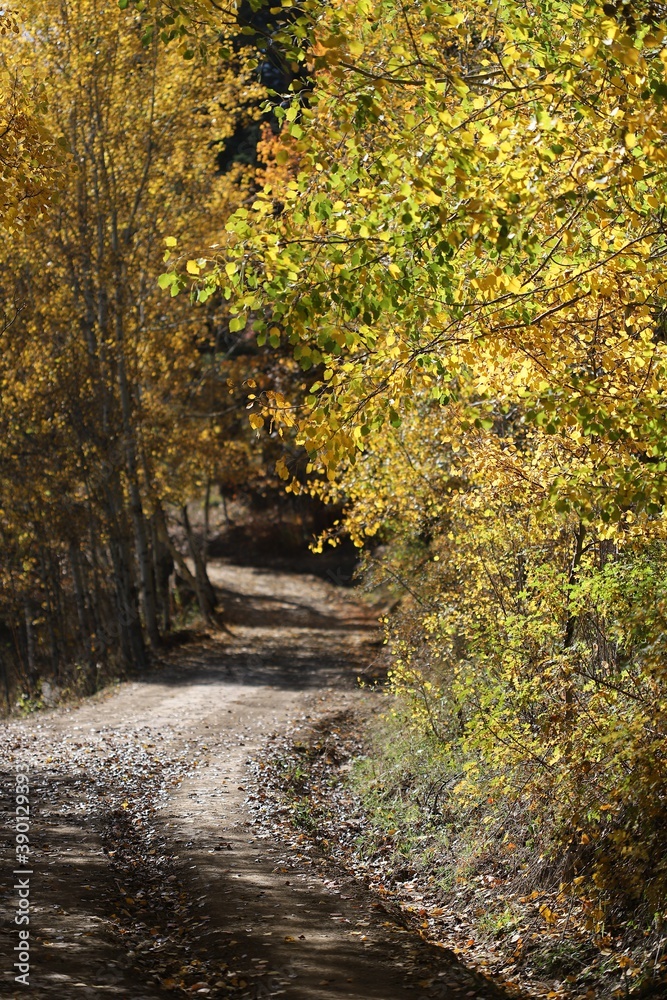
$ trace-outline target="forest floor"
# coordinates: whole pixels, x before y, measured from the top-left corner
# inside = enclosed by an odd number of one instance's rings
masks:
[[[314,577],[216,563],[211,566],[211,578],[222,594],[231,634],[205,634],[173,651],[145,675],[80,702],[6,723],[1,733],[3,881],[0,935],[0,996],[122,998],[134,1000],[181,995],[244,998],[395,1000],[402,997],[492,1000],[504,996],[490,981],[459,963],[453,953],[426,940],[419,929],[352,872],[339,865],[304,837],[286,835],[283,825],[258,815],[257,802],[262,799],[262,757],[270,740],[287,729],[327,732],[327,721],[353,711],[361,716],[377,711],[383,697],[356,681],[377,654],[378,633],[375,616],[352,602],[343,590]],[[30,772],[30,868],[15,877],[14,786],[17,767]],[[18,878],[30,886],[30,987],[13,982]]]

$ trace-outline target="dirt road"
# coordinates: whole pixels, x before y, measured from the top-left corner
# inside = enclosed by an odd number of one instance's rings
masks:
[[[343,872],[325,875],[313,858],[254,825],[245,801],[252,757],[270,733],[298,719],[309,720],[377,696],[359,689],[355,677],[374,655],[374,623],[335,588],[314,578],[215,564],[212,581],[222,590],[233,635],[203,639],[172,653],[163,667],[68,709],[58,709],[7,724],[1,733],[3,874],[0,995],[14,997],[145,998],[191,996],[341,1000],[397,1000],[404,997],[490,999],[500,994],[393,918],[361,883]],[[30,772],[30,868],[15,872],[15,773],[18,766]],[[30,986],[15,982],[18,888],[26,880],[29,888]]]

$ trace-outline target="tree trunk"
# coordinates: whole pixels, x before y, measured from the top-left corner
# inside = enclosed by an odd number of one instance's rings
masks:
[[[195,568],[195,578],[198,600],[203,613],[206,608],[205,615],[207,621],[212,621],[212,615],[217,605],[217,596],[207,574],[205,561],[202,552],[202,548],[198,546],[192,530],[186,504],[182,509],[182,516],[190,551]]]
[[[130,554],[126,539],[119,537],[110,538],[110,549],[114,570],[114,578],[117,609],[117,620],[122,656],[128,666],[145,669],[147,665],[146,653],[143,640],[136,590],[132,579]]]
[[[35,654],[35,647],[33,623],[33,614],[32,601],[28,598],[24,598],[24,617],[26,640],[26,655],[28,670],[28,678],[31,685],[35,681],[37,674],[37,670]]]
[[[575,535],[575,548],[567,582],[568,592],[577,580],[579,567],[583,551],[583,544],[586,530],[584,524],[580,522]],[[577,616],[570,612],[567,619],[563,643],[563,649],[571,648],[574,638]]]
[[[571,588],[577,580],[579,567],[583,551],[583,544],[586,530],[584,524],[580,520],[575,536],[575,549],[567,580],[568,596],[568,601]],[[565,718],[566,726],[572,726],[574,710],[574,688],[568,679],[565,689]],[[577,616],[570,610],[567,619],[562,649],[567,650],[573,645],[575,635]]]
[[[121,653],[127,665],[142,669],[148,666],[138,606],[137,593],[132,572],[132,554],[123,510],[117,499],[120,495],[120,482],[117,474],[112,472],[111,481],[107,483],[106,494],[106,504],[109,523],[109,546],[113,569],[116,605],[117,634],[120,639]]]
[[[92,629],[90,623],[82,575],[79,550],[76,544],[71,541],[69,551],[70,561],[74,586],[75,600],[81,641],[90,669],[94,671],[94,658],[92,649],[91,638]]]
[[[119,354],[118,365],[127,475],[129,490],[130,510],[134,531],[137,561],[138,561],[146,630],[151,647],[155,649],[159,644],[159,630],[156,606],[155,583],[144,514],[139,485],[137,454],[133,428],[129,387],[127,381],[122,341],[122,317],[117,316],[117,335],[120,339],[118,346]]]
[[[195,595],[204,621],[209,625],[216,625],[213,615],[213,611],[217,603],[217,596],[206,576],[206,581],[212,595],[212,600],[207,598],[206,593],[201,586],[197,576],[192,574],[185,560],[169,535],[163,508],[158,505],[156,509],[157,526],[160,537],[169,550],[179,571]]]
[[[40,574],[45,602],[47,606],[46,623],[49,637],[51,660],[51,668],[55,676],[59,677],[60,658],[58,644],[55,631],[56,609],[53,599],[49,576],[53,577],[53,568],[50,558],[48,567],[44,549],[40,547]]]
[[[164,540],[159,529],[159,519],[156,512],[150,520],[152,547],[158,609],[162,619],[163,634],[167,634],[171,628],[171,615],[169,582],[174,569],[174,559],[167,544]]]
[[[227,529],[229,529],[233,526],[229,516],[228,510],[227,499],[225,493],[221,490],[221,496],[226,525]]]
[[[93,646],[96,653],[98,652],[106,663],[109,644],[107,640],[103,623],[105,609],[100,587],[100,581],[101,569],[100,565],[95,521],[92,510],[89,510],[89,531],[92,579],[92,583],[94,590],[94,599],[88,589],[91,600],[90,604],[93,628],[95,639]],[[82,568],[82,579],[85,577]]]
[[[116,362],[126,475],[129,493],[129,505],[134,537],[146,631],[151,648],[156,649],[160,640],[156,604],[155,581],[139,482],[137,447],[130,387],[127,374],[125,352],[125,279],[117,216],[118,206],[111,201],[109,216],[111,227],[111,250],[112,256],[111,287],[113,291],[113,327],[115,339]],[[100,265],[99,323],[102,330],[108,326],[108,300],[103,269]],[[109,194],[109,179],[106,175],[106,165],[103,160],[99,165],[103,180],[102,186]],[[104,247],[100,245],[100,262],[104,254]]]
[[[207,478],[204,505],[204,531],[201,552],[201,557],[205,574],[207,570],[209,536],[210,522],[210,508],[211,482],[210,478]]]
[[[10,713],[11,709],[11,699],[9,679],[9,672],[7,664],[7,658],[0,653],[0,668],[2,669],[6,702],[7,708],[7,712]]]

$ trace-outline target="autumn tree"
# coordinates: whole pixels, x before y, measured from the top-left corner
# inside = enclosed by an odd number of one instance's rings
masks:
[[[231,301],[237,330],[253,329],[260,343],[290,344],[310,387],[301,410],[279,393],[254,400],[252,425],[296,430],[322,495],[348,502],[346,526],[360,545],[371,536],[384,543],[393,580],[408,580],[405,615],[389,625],[395,650],[395,685],[434,744],[453,798],[475,823],[481,801],[489,802],[488,828],[507,836],[501,804],[512,801],[528,822],[542,825],[544,851],[572,863],[562,873],[573,892],[596,894],[647,915],[665,888],[662,877],[648,878],[646,859],[664,850],[664,782],[658,775],[666,737],[663,635],[665,450],[664,228],[667,32],[662,12],[652,4],[525,4],[350,2],[333,5],[300,4],[280,37],[292,59],[308,67],[313,86],[296,85],[283,109],[277,162],[295,168],[233,215],[217,253],[202,252],[193,294],[205,297],[216,287]],[[176,247],[168,271],[173,288],[188,259]],[[279,466],[289,488],[299,489],[285,461]],[[657,610],[640,624],[642,601]]]
[[[0,63],[0,180],[2,187],[0,197],[0,225],[4,234],[9,237],[27,227],[57,199],[57,190],[64,158],[64,142],[62,137],[50,131],[44,117],[46,108],[44,91],[36,81],[22,79],[11,61],[5,54]],[[0,37],[7,42],[19,35],[21,28],[20,16],[10,10],[0,10]]]
[[[191,60],[161,44],[152,19],[91,0],[43,5],[24,11],[26,30],[2,37],[3,64],[14,73],[17,89],[40,94],[40,129],[68,152],[56,190],[49,188],[29,227],[17,228],[3,246],[3,303],[19,303],[18,314],[4,337],[0,375],[4,400],[1,451],[3,566],[3,619],[14,632],[22,660],[34,680],[40,655],[64,666],[78,656],[92,667],[119,659],[135,667],[146,663],[144,640],[155,648],[166,619],[165,569],[174,558],[197,594],[205,618],[211,619],[215,597],[196,558],[192,571],[171,538],[168,512],[181,509],[201,484],[203,455],[198,419],[190,419],[202,378],[201,336],[205,318],[180,305],[169,311],[156,283],[160,251],[167,233],[205,243],[246,195],[249,182],[241,166],[219,175],[214,157],[230,133],[237,108],[259,92],[240,55],[234,64]]]

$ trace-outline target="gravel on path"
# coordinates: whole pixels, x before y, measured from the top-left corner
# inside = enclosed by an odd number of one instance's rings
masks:
[[[314,577],[212,563],[211,578],[222,595],[231,634],[207,635],[170,653],[158,668],[83,702],[7,723],[1,731],[3,891],[0,901],[0,997],[153,999],[157,997],[196,996],[298,1000],[497,999],[497,989],[404,926],[383,909],[361,881],[342,871],[337,878],[324,877],[311,856],[256,826],[246,800],[251,761],[270,735],[302,717],[304,721],[379,697],[357,685],[357,677],[375,656],[378,637],[375,619],[334,586]],[[15,774],[18,765],[30,774],[30,986],[14,981],[14,949],[17,944],[15,869]]]

